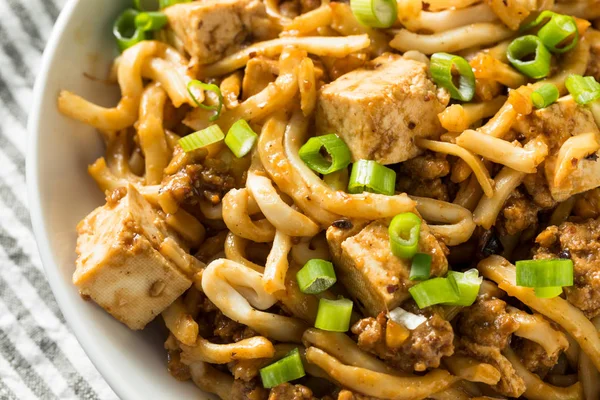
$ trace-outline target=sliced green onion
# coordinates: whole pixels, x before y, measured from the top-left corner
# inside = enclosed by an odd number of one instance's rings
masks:
[[[308,294],[318,294],[323,292],[328,289],[336,283],[336,276],[333,265],[331,262],[319,259],[311,259],[305,264],[303,268],[298,271],[296,275],[297,281],[301,292]]]
[[[539,38],[533,35],[526,35],[513,40],[508,47],[507,52],[507,56],[511,64],[518,70],[527,76],[535,79],[539,79],[545,77],[549,74],[550,70],[551,54]],[[530,61],[525,61],[526,57],[534,56],[534,59]]]
[[[531,94],[531,98],[532,102],[537,109],[545,108],[549,106],[555,102],[559,97],[559,91],[557,87],[552,83],[548,83],[543,85]]]
[[[200,131],[198,131],[181,138],[178,142],[182,148],[185,152],[189,152],[209,145],[220,141],[224,139],[224,135],[222,131],[218,125],[213,125]]]
[[[388,229],[391,249],[393,254],[398,257],[408,259],[412,258],[416,254],[419,243],[421,223],[422,221],[420,217],[411,212],[407,212],[395,216],[392,220]]]
[[[555,53],[564,53],[572,49],[577,45],[579,38],[579,33],[575,19],[571,16],[559,14],[555,14],[538,32],[537,35],[549,50]],[[566,43],[569,38],[570,40]]]
[[[159,1],[157,0],[133,0],[133,4],[136,9],[140,11],[157,11],[159,8]]]
[[[477,269],[471,269],[463,273],[464,272],[448,271],[448,279],[454,280],[458,289],[459,297],[459,301],[446,303],[448,305],[469,306],[474,303],[478,295],[483,278],[479,276],[479,273]]]
[[[142,30],[136,27],[135,20],[139,13],[133,9],[127,9],[118,17],[113,26],[113,34],[117,42],[119,48],[121,52],[147,39],[146,33]]]
[[[188,3],[193,1],[191,0],[159,0],[159,3],[160,9],[163,9],[176,4],[183,3]]]
[[[290,352],[283,358],[259,370],[264,388],[271,388],[287,382],[301,378],[305,376],[305,372],[299,352],[298,348],[296,348]]]
[[[337,300],[330,300],[322,298],[319,301],[318,311],[315,323],[316,328],[328,331],[337,332],[346,332],[349,328],[353,305],[352,301],[344,298]]]
[[[198,80],[193,80],[188,83],[187,88],[189,94],[197,106],[204,109],[209,110],[214,110],[217,112],[209,118],[210,121],[214,121],[220,117],[221,112],[223,105],[224,99],[220,89],[217,85],[204,83]],[[205,91],[212,91],[217,95],[218,99],[218,105],[214,105],[208,106],[203,104],[199,102],[193,93],[191,89],[196,87],[200,87],[199,88]]]
[[[596,100],[600,99],[600,83],[597,82],[593,76],[583,76],[574,74],[567,77],[565,84],[569,92],[577,103],[584,105]]]
[[[388,315],[391,320],[405,327],[410,330],[414,330],[423,323],[427,321],[427,318],[422,315],[413,314],[405,310],[400,307],[398,307],[391,311],[390,311]]]
[[[137,15],[135,19],[135,24],[137,28],[147,32],[159,30],[163,28],[168,22],[167,16],[161,12],[156,11],[154,12],[142,12]]]
[[[535,19],[521,27],[520,31],[523,32],[538,27],[542,24],[544,25],[538,30],[537,35],[551,52],[562,53],[567,52],[577,45],[579,34],[575,19],[571,16],[560,14],[547,10],[540,13]],[[571,36],[572,40],[564,46],[560,46]]]
[[[241,158],[247,155],[252,149],[258,138],[258,135],[256,134],[245,120],[241,119],[231,126],[225,138],[225,143],[234,154],[236,157]]]
[[[351,0],[350,3],[353,14],[360,23],[367,26],[377,28],[389,28],[396,22],[398,15],[396,0]]]
[[[410,273],[409,280],[424,280],[429,279],[432,260],[432,256],[430,254],[422,253],[416,253],[413,258]]]
[[[330,134],[311,138],[300,148],[299,153],[300,158],[306,163],[308,167],[317,172],[326,175],[347,167],[351,161],[351,153],[348,147],[341,138],[334,134]],[[322,150],[326,151],[331,160],[331,162],[322,155]]]
[[[536,297],[543,298],[552,298],[557,297],[561,295],[563,291],[562,287],[558,286],[559,287],[538,287],[534,288],[534,290]]]
[[[445,304],[458,302],[461,299],[454,279],[442,278],[434,278],[422,282],[408,289],[419,308],[425,308],[437,304]]]
[[[430,72],[435,84],[448,90],[452,98],[461,101],[471,101],[475,93],[475,76],[471,67],[467,61],[462,57],[446,53],[436,53],[431,56]],[[454,69],[459,73],[458,82],[459,86],[457,88],[454,82]]]
[[[369,192],[387,195],[394,195],[395,191],[396,172],[372,160],[359,160],[352,165],[352,169],[348,187],[348,192],[354,194],[362,193],[366,191]]]
[[[541,259],[539,260],[522,260],[516,262],[516,285],[526,287],[544,287],[573,286],[573,261],[569,259]]]

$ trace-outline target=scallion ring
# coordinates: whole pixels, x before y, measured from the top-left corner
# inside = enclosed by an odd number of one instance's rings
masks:
[[[516,283],[518,286],[531,287],[544,287],[573,286],[573,261],[569,259],[539,259],[537,260],[522,260],[516,262]]]
[[[407,212],[395,216],[390,223],[388,230],[389,234],[391,251],[395,256],[406,259],[412,258],[417,252],[419,242],[421,225],[422,221],[420,217],[411,212]]]
[[[431,56],[430,70],[432,78],[437,85],[448,90],[452,98],[458,100],[467,102],[472,100],[475,93],[475,87],[476,79],[470,64],[462,57],[446,53],[436,53]],[[455,84],[455,72],[458,72],[458,88]]]
[[[558,88],[553,83],[549,83],[543,85],[531,94],[531,99],[534,106],[538,109],[546,108],[558,100],[560,94]]]
[[[579,33],[575,19],[571,16],[559,14],[555,14],[538,32],[537,35],[548,49],[552,52],[557,53],[564,53],[572,49],[577,45],[579,38]]]
[[[160,5],[158,0],[133,0],[133,4],[136,9],[143,12],[153,11],[157,11],[159,9]]]
[[[459,301],[444,303],[448,305],[467,306],[473,305],[478,295],[481,284],[483,282],[483,278],[479,276],[479,273],[477,269],[470,269],[469,271],[463,272],[452,271],[448,272],[447,278],[454,281],[458,290],[459,296]]]
[[[511,64],[518,70],[530,78],[539,79],[546,77],[550,71],[551,54],[539,38],[533,35],[526,35],[513,40],[508,47],[507,52],[507,56]],[[528,57],[533,57],[533,60],[527,60]]]
[[[156,11],[152,12],[142,12],[137,15],[135,19],[135,24],[137,28],[142,30],[146,32],[150,32],[159,30],[163,28],[168,22],[167,16],[161,12]]]
[[[538,287],[534,288],[534,292],[536,297],[543,298],[552,298],[557,297],[561,295],[563,291],[562,287],[558,286],[559,287]]]
[[[318,311],[315,323],[315,327],[326,331],[339,332],[347,332],[349,329],[353,305],[351,300],[343,298],[336,300],[329,300],[322,297],[319,301]]]
[[[434,278],[422,282],[410,288],[409,287],[409,292],[419,308],[425,308],[437,304],[445,304],[457,302],[461,299],[456,284],[455,280],[446,278]]]
[[[209,110],[214,110],[216,113],[208,119],[213,122],[219,118],[222,110],[224,99],[220,89],[217,85],[213,84],[209,84],[202,82],[198,80],[191,80],[187,86],[187,90],[189,94],[197,106],[204,109]],[[211,91],[215,93],[218,99],[218,104],[208,106],[200,103],[193,93],[191,89],[197,87],[205,91]]]
[[[305,376],[305,372],[299,352],[298,348],[296,348],[290,352],[283,358],[261,369],[260,370],[260,374],[263,385],[266,388],[271,388],[287,382],[301,378]]]
[[[431,266],[432,260],[432,255],[425,253],[416,253],[412,259],[411,268],[409,278],[411,280],[424,280],[429,279],[430,275]]]
[[[117,42],[119,48],[121,52],[147,39],[146,32],[136,27],[135,20],[139,13],[133,9],[127,9],[118,17],[113,26],[113,34]]]
[[[224,139],[224,135],[222,131],[218,125],[213,125],[200,131],[198,131],[183,137],[178,141],[179,144],[185,152],[189,152],[212,144]]]
[[[337,280],[333,265],[331,262],[319,259],[311,259],[296,274],[297,282],[301,292],[308,294],[318,294],[328,289],[335,284]]]
[[[350,3],[352,12],[358,21],[363,25],[375,28],[389,28],[396,22],[398,15],[396,0],[351,0]]]
[[[241,119],[231,126],[225,138],[225,143],[238,159],[247,155],[252,149],[258,138],[258,135],[256,134],[245,120]]]
[[[352,165],[351,175],[348,184],[348,193],[357,194],[365,192],[369,192],[387,195],[394,195],[395,191],[396,172],[372,160],[359,160]]]
[[[334,134],[330,134],[311,138],[299,149],[299,156],[309,168],[319,173],[326,175],[347,167],[351,161],[351,153],[348,147],[341,138]],[[328,155],[330,160],[326,159],[322,153],[323,149]]]
[[[565,86],[574,99],[579,104],[584,105],[600,99],[600,83],[597,82],[594,77],[577,75],[573,74],[568,77],[565,81]]]

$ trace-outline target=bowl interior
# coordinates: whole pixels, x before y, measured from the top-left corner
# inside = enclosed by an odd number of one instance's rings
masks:
[[[177,382],[166,370],[166,353],[163,347],[164,331],[155,323],[142,332],[131,331],[94,304],[83,300],[71,282],[75,259],[76,225],[88,213],[104,203],[103,195],[87,173],[87,166],[104,154],[104,148],[98,134],[94,129],[66,118],[58,113],[56,100],[60,89],[67,89],[102,105],[109,106],[116,104],[119,97],[118,87],[104,83],[113,57],[117,55],[111,33],[112,23],[126,2],[118,0],[88,1],[84,0],[71,0],[60,17],[47,48],[36,85],[34,102],[31,109],[29,126],[28,181],[32,219],[40,253],[51,286],[64,315],[89,357],[117,394],[124,400],[183,398],[209,399],[214,397],[201,393],[193,384]]]

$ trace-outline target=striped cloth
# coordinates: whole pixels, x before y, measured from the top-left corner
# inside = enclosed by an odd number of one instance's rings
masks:
[[[0,103],[0,400],[57,399],[118,399],[91,363],[68,328],[54,298],[44,275],[32,232],[27,204],[25,178],[25,152],[27,137],[26,124],[28,108],[31,103],[32,89],[44,47],[56,19],[66,0],[0,0]]]

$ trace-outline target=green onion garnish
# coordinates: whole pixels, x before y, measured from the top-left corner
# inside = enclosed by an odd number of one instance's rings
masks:
[[[135,19],[135,24],[137,28],[142,30],[146,32],[152,31],[156,31],[162,29],[168,22],[167,16],[161,12],[156,11],[152,12],[142,12],[137,15]]]
[[[263,385],[266,388],[271,388],[286,382],[301,378],[305,376],[305,372],[299,352],[298,348],[296,348],[290,352],[283,358],[261,369],[260,368],[260,373]]]
[[[593,76],[584,76],[572,74],[565,81],[565,86],[574,99],[578,104],[585,105],[596,100],[600,99],[600,83],[597,82]]]
[[[475,76],[471,67],[467,61],[462,57],[446,53],[436,53],[431,56],[430,72],[435,84],[448,90],[452,98],[461,101],[471,101],[475,93]],[[458,88],[454,82],[454,70],[459,73],[458,80]]]
[[[244,119],[240,119],[231,126],[225,138],[225,143],[238,159],[247,155],[251,151],[258,138],[258,136]]]
[[[534,290],[536,297],[543,298],[553,298],[561,295],[563,291],[562,287],[558,286],[560,287],[538,287],[534,288]]]
[[[222,131],[218,125],[213,125],[200,131],[198,131],[181,138],[178,142],[182,148],[185,152],[189,152],[209,145],[220,141],[224,139],[224,135]]]
[[[573,262],[569,259],[542,259],[538,260],[522,260],[516,262],[516,283],[518,286],[539,288],[537,287],[556,287],[569,286],[573,285]]]
[[[412,258],[416,253],[418,248],[421,224],[421,218],[412,212],[407,212],[395,216],[392,220],[388,229],[391,249],[393,254],[398,257],[408,259]]]
[[[349,328],[353,305],[351,300],[343,298],[336,300],[329,300],[322,297],[319,301],[318,311],[315,323],[316,328],[328,331],[337,332],[346,332]]]
[[[559,91],[557,87],[552,83],[548,83],[543,85],[531,94],[531,99],[534,106],[538,109],[546,108],[555,102],[559,97]]]
[[[159,3],[160,9],[163,9],[170,6],[181,3],[188,3],[193,1],[191,0],[159,0]]]
[[[300,148],[299,153],[300,158],[306,163],[308,167],[317,172],[326,175],[347,167],[351,161],[351,153],[348,147],[341,138],[334,134],[330,134],[311,138]],[[322,149],[327,152],[331,160],[331,162],[322,155]]]
[[[460,296],[454,279],[442,278],[434,278],[422,282],[408,289],[419,308],[425,308],[437,304],[441,304],[454,303],[460,301]]]
[[[550,71],[551,54],[539,38],[533,35],[526,35],[513,40],[508,47],[507,52],[507,56],[511,64],[518,70],[527,76],[536,79],[540,79],[547,76]],[[528,57],[534,57],[534,59],[529,61],[524,61]]]
[[[396,172],[372,160],[359,160],[352,165],[352,169],[347,191],[352,194],[357,194],[365,191],[375,193],[387,195],[394,195],[395,191]]]
[[[333,265],[331,262],[319,259],[311,259],[297,272],[296,276],[299,287],[302,292],[308,294],[318,294],[323,292],[328,289],[336,283],[336,276]]]
[[[146,32],[136,27],[135,20],[139,13],[133,9],[127,9],[118,17],[113,26],[113,34],[117,42],[119,48],[121,52],[147,39]]]
[[[411,280],[424,280],[429,279],[432,260],[432,255],[425,253],[416,253],[413,258],[409,278]]]
[[[217,85],[204,83],[198,80],[193,80],[188,83],[187,88],[189,94],[197,106],[204,109],[209,110],[214,110],[217,112],[209,118],[210,121],[214,121],[220,117],[221,112],[223,105],[224,100],[220,89]],[[212,91],[217,95],[218,99],[218,105],[214,105],[208,106],[200,103],[192,92],[192,88],[198,87],[206,91]]]
[[[556,53],[563,53],[568,51],[575,47],[579,39],[579,33],[575,19],[571,16],[559,14],[546,10],[541,13],[532,21],[521,28],[522,32],[537,27],[541,24],[545,24],[538,30],[537,35],[549,50]],[[561,46],[568,38],[573,38],[565,45]]]
[[[389,28],[397,21],[397,4],[396,0],[351,0],[350,3],[353,14],[360,23],[367,26],[377,28]]]
[[[479,273],[477,269],[471,269],[463,273],[464,272],[449,271],[447,278],[455,281],[459,296],[459,301],[446,303],[447,305],[468,306],[472,305],[475,301],[478,295],[483,278],[479,276]]]
[[[158,0],[133,0],[133,4],[135,9],[139,11],[157,11],[159,8],[159,4]]]

